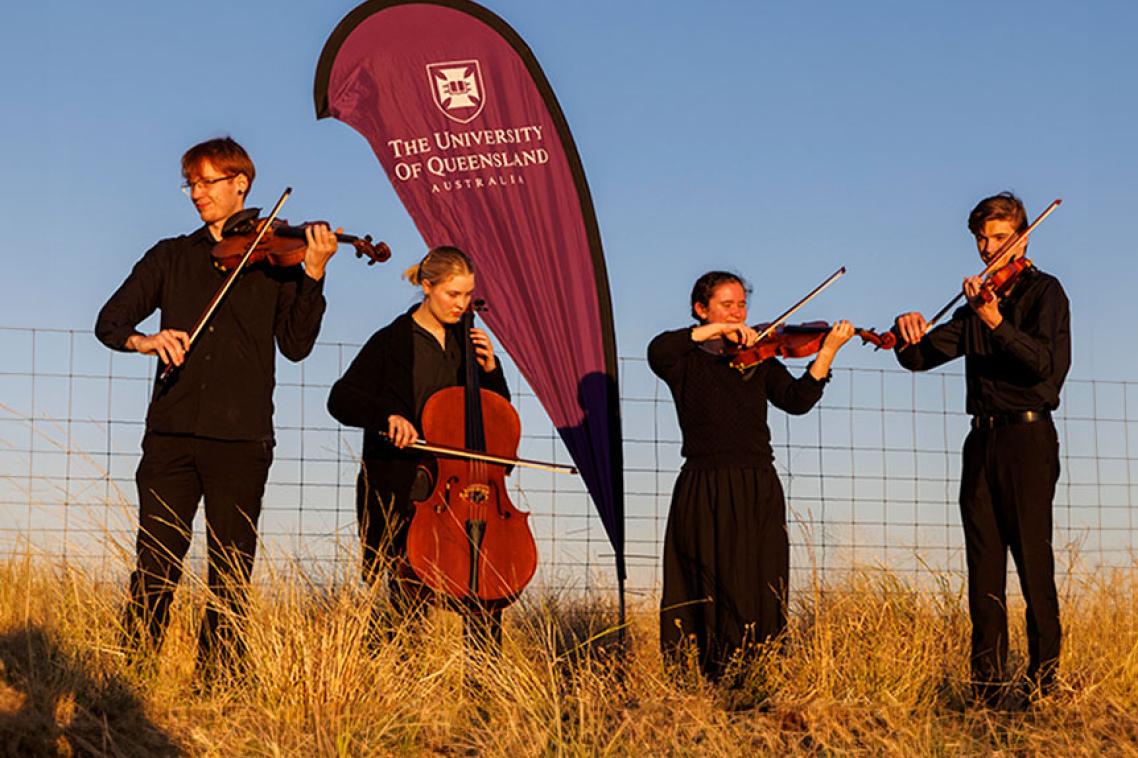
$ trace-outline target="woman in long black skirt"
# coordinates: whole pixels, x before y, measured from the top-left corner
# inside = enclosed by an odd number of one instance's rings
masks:
[[[647,351],[650,366],[672,391],[682,433],[685,462],[675,484],[665,538],[661,608],[661,648],[667,661],[681,663],[693,642],[701,670],[709,680],[720,682],[735,656],[744,661],[760,645],[785,629],[789,551],[784,495],[774,467],[767,416],[767,401],[789,414],[805,414],[820,400],[835,353],[853,336],[853,327],[845,320],[833,325],[807,372],[795,379],[781,362],[771,358],[743,371],[731,367],[721,353],[725,342],[753,345],[759,334],[746,325],[748,285],[733,273],[712,271],[697,279],[691,295],[692,315],[700,322],[695,327],[664,332],[653,339]]]

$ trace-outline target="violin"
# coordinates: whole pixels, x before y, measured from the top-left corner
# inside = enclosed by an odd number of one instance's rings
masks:
[[[984,280],[979,291],[978,299],[985,303],[991,302],[997,298],[1001,299],[1010,294],[1024,273],[1034,267],[1033,261],[1025,257],[1020,257],[1002,267],[991,272]]]
[[[289,227],[277,223],[277,216],[293,190],[287,186],[266,219],[256,219],[261,210],[253,208],[240,211],[227,220],[223,228],[223,240],[214,246],[213,256],[229,273],[199,317],[189,335],[188,352],[195,344],[210,319],[227,296],[238,277],[250,262],[265,260],[274,265],[296,265],[303,261],[307,245],[303,227]],[[337,238],[356,246],[357,257],[369,254],[369,266],[377,261],[386,261],[390,256],[390,250],[382,241],[377,248],[372,245],[370,236],[362,239],[338,233]],[[175,374],[175,366],[168,363],[158,377],[159,384],[165,386]],[[224,246],[230,240],[244,251],[233,257]],[[281,228],[300,231],[298,240],[295,231],[280,233]],[[225,229],[238,230],[231,233],[228,241],[225,236]],[[218,247],[225,252],[219,261]],[[242,234],[247,224],[250,231]],[[273,245],[272,240],[282,240]]]
[[[239,265],[248,248],[263,228],[267,227],[252,251],[248,263],[265,261],[274,266],[295,266],[303,262],[307,248],[305,229],[313,223],[291,226],[283,219],[261,219],[259,208],[248,208],[236,213],[227,220],[222,229],[222,239],[215,244],[211,254],[216,264],[225,270],[231,270]],[[340,243],[352,245],[355,249],[356,258],[368,258],[368,265],[389,260],[391,251],[385,242],[374,244],[370,234],[362,237],[336,232],[336,238]]]
[[[729,365],[736,370],[745,371],[772,357],[799,358],[817,354],[831,328],[829,323],[822,321],[815,321],[794,325],[781,324],[770,330],[770,324],[761,324],[754,327],[763,336],[750,347],[737,343],[726,343],[723,348],[723,353],[729,360]],[[871,329],[855,328],[855,335],[862,339],[863,344],[872,344],[877,349],[893,349],[897,343],[897,336],[891,331],[880,334]]]
[[[421,417],[422,434],[436,444],[488,454],[479,461],[445,455],[437,458],[432,491],[424,500],[414,502],[415,512],[407,534],[407,561],[419,579],[439,597],[482,609],[498,609],[514,601],[533,577],[537,564],[536,545],[528,524],[529,513],[517,510],[508,498],[505,477],[507,466],[492,459],[515,459],[520,436],[520,420],[514,407],[502,396],[480,387],[477,362],[470,332],[474,317],[472,308],[463,315],[461,326],[465,347],[465,385],[445,388],[428,397]]]

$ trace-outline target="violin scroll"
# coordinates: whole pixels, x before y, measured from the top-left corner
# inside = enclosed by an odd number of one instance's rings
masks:
[[[386,262],[391,256],[391,251],[388,245],[381,240],[376,246],[372,240],[370,233],[361,238],[357,237],[350,239],[341,239],[340,241],[349,243],[353,246],[357,258],[368,258],[367,265],[371,266],[378,262]],[[348,237],[352,235],[337,235],[338,239],[342,237]]]
[[[872,329],[860,329],[855,329],[855,335],[861,338],[863,344],[872,344],[878,350],[891,350],[895,348],[898,343],[897,335],[892,331],[887,331],[881,334]]]

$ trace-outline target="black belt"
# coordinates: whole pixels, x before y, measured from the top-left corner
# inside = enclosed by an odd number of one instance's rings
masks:
[[[971,425],[973,429],[990,429],[1019,424],[1030,423],[1050,419],[1050,411],[1024,411],[1013,413],[986,415],[976,415],[971,418]]]

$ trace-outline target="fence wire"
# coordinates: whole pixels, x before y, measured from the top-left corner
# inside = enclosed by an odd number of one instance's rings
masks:
[[[787,495],[792,551],[792,586],[808,576],[829,577],[854,567],[878,567],[915,576],[964,572],[963,541],[957,506],[961,446],[968,429],[962,374],[944,371],[915,375],[898,368],[837,368],[818,408],[795,418],[772,409],[771,424],[777,467]],[[129,570],[137,520],[134,480],[155,363],[141,356],[108,351],[84,330],[0,328],[0,350],[8,359],[0,375],[0,557],[23,555],[85,563],[115,575]],[[259,527],[263,545],[257,563],[296,562],[351,573],[357,560],[354,490],[362,432],[339,426],[324,409],[328,392],[360,345],[321,341],[302,364],[279,360],[275,402],[276,448]],[[1128,411],[1138,407],[1138,382],[1068,379],[1055,421],[1060,435],[1062,473],[1054,505],[1056,551],[1068,575],[1134,565],[1138,542],[1133,507],[1138,489],[1138,422]],[[620,381],[625,464],[626,554],[631,592],[651,595],[658,585],[661,548],[672,484],[681,464],[681,440],[670,395],[641,358],[621,358]],[[519,469],[510,478],[510,495],[516,507],[529,512],[541,559],[539,582],[548,587],[588,591],[613,586],[613,550],[578,478]],[[536,398],[506,359],[507,375],[523,423],[520,456],[568,463],[568,455]],[[200,561],[205,548],[200,508],[191,559]]]

